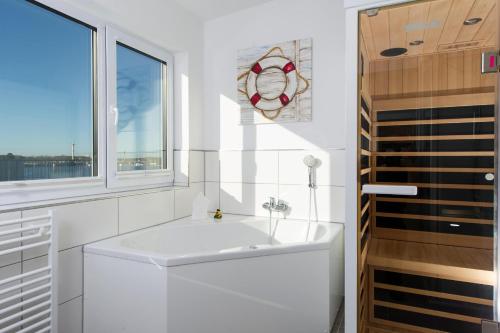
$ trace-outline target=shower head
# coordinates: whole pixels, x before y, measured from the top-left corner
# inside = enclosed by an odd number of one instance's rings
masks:
[[[310,168],[314,167],[316,165],[317,161],[315,157],[311,155],[306,155],[303,160],[304,164]]]

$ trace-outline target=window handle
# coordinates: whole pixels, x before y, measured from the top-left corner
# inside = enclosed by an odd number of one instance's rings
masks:
[[[116,106],[112,105],[110,105],[110,113],[113,117],[114,115],[114,125],[117,126],[119,117],[118,108]]]

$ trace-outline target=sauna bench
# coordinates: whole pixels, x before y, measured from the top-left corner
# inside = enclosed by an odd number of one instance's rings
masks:
[[[493,293],[495,282],[493,263],[494,259],[492,250],[470,248],[372,238],[367,255],[367,262],[369,269],[369,292],[370,324],[386,325],[395,328],[397,332],[408,332],[412,330],[419,332],[434,332],[438,331],[462,333],[480,333],[482,319],[493,320]]]

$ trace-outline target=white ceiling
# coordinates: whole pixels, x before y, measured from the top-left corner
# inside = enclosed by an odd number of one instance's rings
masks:
[[[262,4],[272,0],[175,0],[182,6],[196,15],[205,20],[210,20],[219,17],[248,8]]]

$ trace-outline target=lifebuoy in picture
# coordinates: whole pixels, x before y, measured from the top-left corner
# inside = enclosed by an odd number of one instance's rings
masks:
[[[267,56],[254,64],[248,74],[246,84],[246,93],[252,105],[257,108],[264,111],[277,111],[288,105],[295,96],[298,88],[298,77],[295,64],[287,58],[282,56]],[[257,81],[258,75],[265,70],[271,68],[277,68],[282,70],[286,77],[286,82],[283,92],[277,97],[272,99],[268,99],[261,96],[258,90]]]

